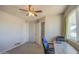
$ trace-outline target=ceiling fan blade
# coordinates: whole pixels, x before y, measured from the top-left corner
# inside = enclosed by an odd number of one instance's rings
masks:
[[[34,13],[35,16],[38,16],[36,15],[38,14]]]
[[[22,11],[28,12],[28,10],[22,9],[18,9]]]
[[[28,5],[29,12],[31,10],[31,6],[33,5]]]
[[[38,10],[34,12],[39,13],[43,11],[41,10]]]
[[[30,15],[28,14],[27,12],[26,16]]]

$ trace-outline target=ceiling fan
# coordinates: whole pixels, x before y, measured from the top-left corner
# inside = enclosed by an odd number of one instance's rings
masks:
[[[36,10],[31,6],[33,5],[27,5],[29,6],[25,9],[18,9],[25,12],[26,12],[26,16],[37,16],[37,13],[41,13],[43,11],[41,10]]]

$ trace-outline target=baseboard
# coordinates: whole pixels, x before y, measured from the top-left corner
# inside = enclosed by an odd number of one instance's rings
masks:
[[[2,52],[0,52],[0,54],[10,54],[7,52],[18,47],[28,42],[24,42],[18,45],[8,49]]]

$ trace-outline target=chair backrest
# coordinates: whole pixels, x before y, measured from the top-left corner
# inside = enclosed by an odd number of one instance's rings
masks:
[[[49,47],[48,43],[45,37],[43,37],[42,40],[43,45],[44,49],[50,48]]]

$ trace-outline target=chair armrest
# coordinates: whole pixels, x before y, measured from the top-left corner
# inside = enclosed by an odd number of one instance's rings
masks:
[[[47,43],[50,44],[55,44],[53,43]]]
[[[47,43],[49,44],[49,48],[54,48],[54,43]]]

